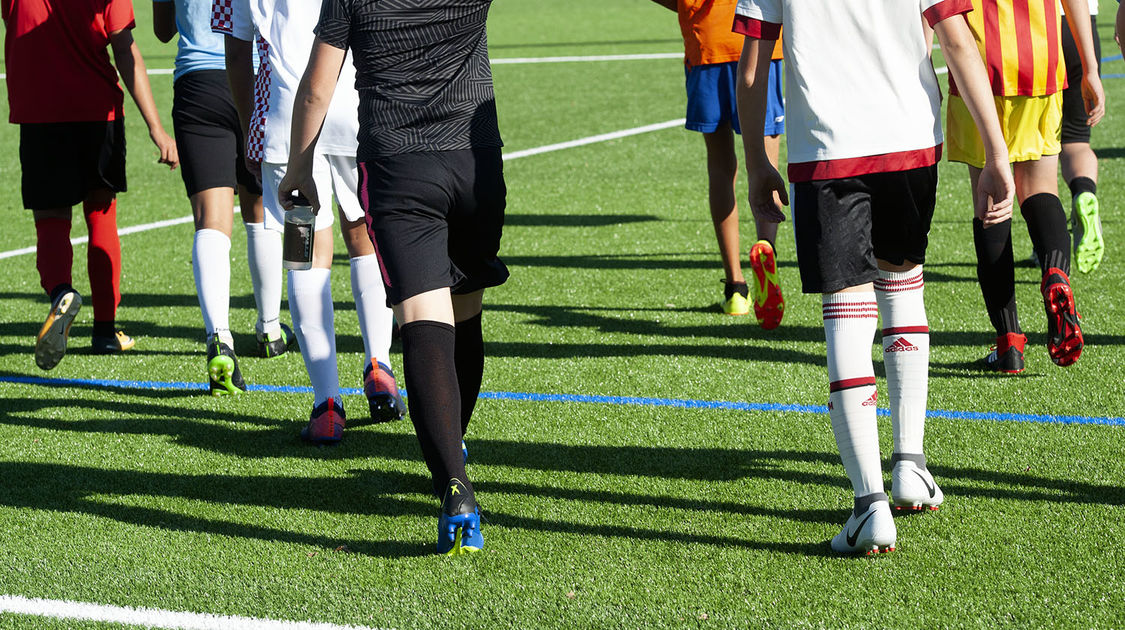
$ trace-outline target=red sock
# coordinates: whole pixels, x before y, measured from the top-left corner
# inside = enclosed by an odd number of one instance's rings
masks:
[[[115,198],[109,197],[107,202],[100,193],[93,193],[86,200],[83,205],[89,236],[88,255],[88,270],[91,286],[91,293],[95,321],[104,322],[113,322],[120,297],[121,253],[116,221],[116,205]]]
[[[71,273],[73,256],[73,249],[70,240],[71,223],[69,219],[53,218],[37,220],[35,224],[37,234],[36,265],[40,278],[42,288],[50,295],[60,285],[70,285],[72,281]]]

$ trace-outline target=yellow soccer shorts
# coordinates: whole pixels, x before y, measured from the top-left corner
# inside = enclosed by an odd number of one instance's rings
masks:
[[[1016,162],[1037,160],[1044,156],[1057,155],[1061,150],[1062,91],[1048,96],[1026,96],[994,97],[1001,128],[1007,143],[1010,161]],[[976,126],[964,102],[959,96],[950,95],[947,112],[946,150],[949,160],[964,163],[979,168],[984,165],[985,150]]]

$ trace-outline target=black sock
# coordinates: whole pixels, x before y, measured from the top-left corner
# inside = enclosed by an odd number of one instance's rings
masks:
[[[461,412],[461,436],[465,435],[479,395],[483,375],[484,361],[484,351],[482,331],[482,314],[479,313],[473,317],[456,323],[455,365],[460,394]]]
[[[1058,196],[1048,193],[1040,193],[1027,198],[1019,207],[1027,224],[1034,248],[1039,257],[1041,267],[1045,272],[1048,268],[1056,267],[1069,275],[1070,269],[1070,239],[1064,210]]]
[[[116,333],[115,321],[101,321],[95,320],[93,323],[92,336],[99,337],[113,337]]]
[[[49,298],[52,304],[53,305],[58,299],[62,294],[68,291],[73,291],[72,285],[64,283],[57,286],[49,293]]]
[[[1088,192],[1096,195],[1097,187],[1096,183],[1090,178],[1082,176],[1074,178],[1067,183],[1070,190],[1072,198],[1077,196],[1083,192]]]
[[[1015,300],[1014,263],[1013,259],[1010,220],[986,229],[978,218],[973,220],[973,233],[977,256],[977,273],[989,318],[998,335],[1021,332]]]
[[[425,462],[432,475],[433,491],[436,496],[442,496],[450,479],[458,478],[471,488],[466,475],[461,449],[460,416],[460,397],[455,366],[455,348],[456,338],[454,326],[426,319],[405,324],[400,327],[403,345],[403,370],[408,391],[408,406]]]

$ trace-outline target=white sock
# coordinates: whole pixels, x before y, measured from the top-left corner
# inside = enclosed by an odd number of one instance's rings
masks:
[[[393,312],[386,304],[386,294],[382,279],[382,273],[376,254],[350,258],[351,284],[355,301],[361,335],[364,343],[366,357],[364,370],[372,359],[389,366],[389,357],[392,333],[393,319]]]
[[[883,484],[876,415],[877,392],[871,353],[878,313],[874,293],[831,293],[822,297],[824,324],[827,346],[827,361],[830,385],[829,404],[831,423],[843,464],[857,498],[883,491]]]
[[[924,302],[924,283],[922,266],[900,273],[880,271],[880,278],[875,282],[876,294],[883,321],[883,344],[889,400],[891,409],[895,453],[922,454],[928,388],[929,334]]]
[[[288,290],[290,311],[301,352],[314,392],[314,407],[330,398],[340,399],[334,324],[334,311],[331,293],[330,269],[314,268],[307,270],[288,272]]]
[[[280,307],[282,287],[282,241],[280,233],[266,228],[263,223],[246,223],[248,264],[258,313],[258,320],[256,330],[259,336],[280,334]]]
[[[221,231],[210,229],[196,230],[193,241],[192,254],[193,274],[204,325],[209,342],[212,336],[217,336],[225,343],[234,347],[229,328],[230,274],[230,257],[231,239]]]

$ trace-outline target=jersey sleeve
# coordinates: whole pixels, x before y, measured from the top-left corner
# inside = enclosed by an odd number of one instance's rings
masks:
[[[971,0],[920,0],[920,8],[923,16],[931,27],[944,20],[955,15],[960,15],[971,12],[973,8]]]
[[[127,29],[131,29],[135,27],[135,19],[131,0],[110,0],[106,5],[104,16],[106,33],[112,33]]]
[[[783,13],[780,0],[738,0],[732,31],[755,39],[770,40],[779,40],[783,19]]]
[[[323,0],[319,21],[314,31],[320,40],[336,48],[347,49],[350,35],[351,19],[351,12],[345,0]]]
[[[211,28],[213,32],[231,36],[244,41],[253,41],[255,30],[251,17],[249,5],[249,0],[212,0]]]

